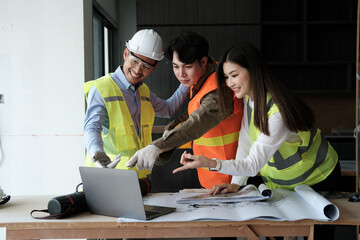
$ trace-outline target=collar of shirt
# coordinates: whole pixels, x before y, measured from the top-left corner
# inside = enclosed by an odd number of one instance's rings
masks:
[[[254,100],[252,100],[250,96],[248,96],[249,98],[248,97],[249,105],[253,110],[254,106]],[[245,104],[247,104],[246,102]],[[244,99],[245,99],[245,98],[244,97]]]
[[[111,77],[114,79],[118,86],[119,85],[121,84],[124,88],[133,91],[131,92],[135,92],[143,83],[144,82],[141,82],[135,86],[129,83],[124,74],[122,70],[122,66],[119,66],[112,75]]]
[[[217,70],[216,69],[217,64],[213,58],[212,57],[208,57],[209,59],[206,68],[205,72],[200,78],[192,87],[192,96],[195,96],[197,93],[201,88],[205,82],[208,77]]]

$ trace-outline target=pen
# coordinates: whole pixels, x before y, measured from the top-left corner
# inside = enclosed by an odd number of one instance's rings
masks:
[[[209,203],[211,204],[192,204],[188,205],[191,206],[195,208],[207,207],[212,206],[219,206],[219,204],[213,204]]]

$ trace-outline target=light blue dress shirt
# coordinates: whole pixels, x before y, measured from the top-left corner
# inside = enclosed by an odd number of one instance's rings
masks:
[[[103,151],[103,143],[101,135],[101,131],[105,134],[107,133],[109,125],[109,119],[106,107],[100,94],[96,87],[92,85],[87,98],[87,110],[84,122],[84,133],[85,145],[89,155],[92,156],[97,151]],[[114,73],[109,74],[122,91],[136,129],[138,136],[140,132],[140,115],[141,111],[140,106],[140,98],[137,89],[142,83],[138,84],[136,88],[128,82],[122,70],[122,67],[119,66]],[[150,91],[150,101],[154,109],[156,117],[160,117],[169,118],[173,116],[181,106],[189,97],[189,93],[190,89],[181,84],[170,98],[166,100],[160,98]]]

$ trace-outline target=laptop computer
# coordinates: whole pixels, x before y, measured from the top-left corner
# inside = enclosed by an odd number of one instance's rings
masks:
[[[86,199],[90,213],[107,216],[131,218],[141,220],[149,220],[174,211],[176,210],[176,208],[148,205],[144,205],[143,202],[139,183],[136,171],[123,169],[115,169],[91,167],[80,166],[79,168]]]

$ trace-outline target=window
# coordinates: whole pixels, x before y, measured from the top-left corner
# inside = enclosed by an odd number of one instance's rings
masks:
[[[114,63],[115,63],[114,58],[114,45],[116,33],[116,28],[95,8],[93,8],[93,54],[94,80],[109,73],[110,72],[114,71],[116,67]]]

